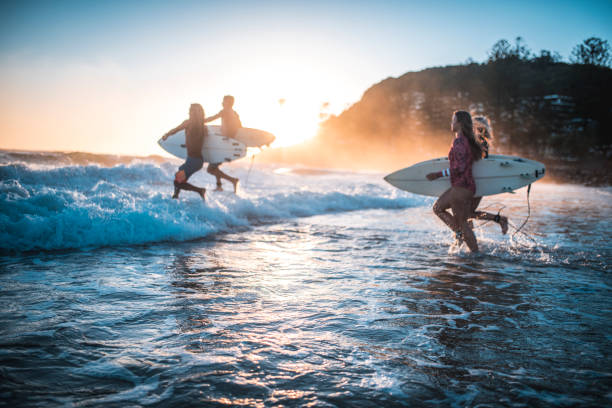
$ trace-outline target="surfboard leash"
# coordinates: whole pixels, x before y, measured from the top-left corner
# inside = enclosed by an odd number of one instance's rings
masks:
[[[511,240],[513,240],[515,235],[520,232],[520,233],[536,245],[536,247],[540,247],[541,246],[533,237],[526,233],[522,231],[522,229],[526,224],[530,217],[530,194],[531,184],[530,184],[527,191],[527,196],[528,214],[524,221],[523,222],[518,228],[513,224],[509,221],[509,223],[515,230],[511,237]],[[517,241],[516,242],[522,245],[524,245]]]
[[[530,192],[532,184],[529,184],[527,191],[527,198],[528,214],[527,216],[523,222],[517,230],[513,233],[512,238],[519,232],[521,231],[528,221],[530,217]]]
[[[244,187],[242,188],[246,188],[246,186],[247,186],[251,171],[253,167],[256,154],[253,154],[252,158],[251,159],[251,163],[249,167],[244,185]]]
[[[506,206],[498,202],[494,202],[487,205],[480,210],[482,211],[486,211],[490,208],[494,206],[499,205],[501,206],[498,211],[497,214],[499,216],[501,211],[506,208]],[[486,225],[493,221],[490,220],[485,220],[483,221],[473,228],[474,231],[482,228]],[[473,219],[478,221],[478,219],[477,218]]]
[[[523,231],[522,230],[527,223],[530,218],[530,197],[531,183],[528,187],[527,192],[526,199],[527,197],[528,214],[524,221],[523,221],[519,227],[518,227],[509,220],[508,219],[508,223],[514,230],[511,236],[511,240],[514,240],[514,236],[519,233],[520,233],[532,242],[537,246],[541,245],[531,236]],[[499,203],[494,202],[482,208],[483,211],[485,211],[492,207],[496,205],[501,205],[501,207],[498,211],[498,216],[500,213],[506,206]],[[486,220],[473,228],[474,231],[483,227],[491,222],[490,220]],[[520,244],[517,240],[516,242]]]

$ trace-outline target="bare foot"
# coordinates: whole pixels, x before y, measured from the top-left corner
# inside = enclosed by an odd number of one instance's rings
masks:
[[[508,228],[508,221],[507,217],[503,216],[501,216],[499,222],[501,229],[502,234],[506,235]]]
[[[240,179],[236,178],[232,181],[233,184],[234,192],[236,195],[237,191],[239,180]]]
[[[223,189],[221,185],[217,185],[217,186],[214,191],[217,192],[223,191]]]
[[[200,188],[199,193],[204,201],[206,200],[205,193],[206,195],[206,189],[204,188]]]

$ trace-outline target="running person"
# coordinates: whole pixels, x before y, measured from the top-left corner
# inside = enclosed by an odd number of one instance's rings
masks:
[[[220,112],[215,115],[205,119],[204,122],[207,123],[215,120],[221,118],[221,131],[222,135],[230,138],[234,137],[238,129],[242,127],[239,116],[233,109],[234,97],[230,95],[224,96],[222,104],[223,108]],[[236,193],[239,180],[238,178],[234,178],[221,171],[219,167],[222,163],[210,163],[207,168],[207,172],[215,176],[216,178],[216,191],[223,191],[222,187],[221,178],[225,179],[233,183],[234,193]]]
[[[474,178],[472,174],[472,163],[482,158],[482,148],[475,138],[471,115],[465,111],[456,111],[453,115],[451,126],[451,130],[456,135],[448,156],[451,167],[441,172],[429,173],[426,179],[433,180],[442,177],[450,176],[451,187],[439,197],[433,207],[434,213],[456,233],[460,239],[464,239],[471,252],[478,252],[478,245],[474,234],[468,222],[468,218],[472,212],[472,201],[476,190]],[[452,208],[452,215],[447,210]]]
[[[181,130],[185,130],[186,138],[187,158],[184,164],[180,166],[178,171],[175,175],[174,185],[175,189],[172,198],[177,199],[181,190],[193,191],[197,193],[205,200],[205,195],[206,189],[195,186],[186,182],[192,175],[203,167],[202,149],[204,138],[208,135],[206,126],[204,124],[205,114],[201,104],[191,104],[189,112],[189,118],[179,125],[162,136],[165,141],[169,136],[174,134]]]
[[[493,135],[489,119],[484,116],[474,116],[474,131],[483,150],[484,158],[487,158],[489,154],[489,141],[492,141]],[[468,218],[473,218],[483,220],[493,221],[500,224],[502,234],[506,234],[508,227],[508,221],[507,217],[482,211],[476,211],[483,197],[474,197],[472,201],[472,215]]]

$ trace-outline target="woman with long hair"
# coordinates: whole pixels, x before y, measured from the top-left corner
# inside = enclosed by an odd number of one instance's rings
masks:
[[[181,190],[193,191],[199,194],[205,201],[205,195],[206,189],[194,186],[186,181],[192,175],[203,167],[202,147],[205,138],[208,134],[207,129],[204,123],[205,114],[201,105],[195,103],[190,105],[189,114],[189,118],[173,129],[162,136],[165,141],[171,135],[176,133],[181,130],[185,130],[186,138],[187,158],[184,164],[181,165],[175,176],[174,184],[175,188],[172,198],[177,199]]]
[[[476,116],[473,118],[474,126],[474,131],[483,150],[484,158],[488,158],[490,143],[493,139],[493,134],[490,122],[488,118],[484,116]],[[500,224],[502,234],[506,234],[508,227],[508,218],[499,214],[494,214],[483,211],[476,211],[483,197],[474,197],[472,201],[472,213],[469,218],[473,218],[483,220],[493,221]]]
[[[482,158],[482,148],[475,138],[471,115],[465,111],[457,111],[452,115],[451,130],[455,136],[453,143],[448,156],[450,164],[450,168],[440,172],[427,174],[429,180],[450,176],[451,187],[439,197],[433,207],[434,213],[457,234],[460,238],[464,240],[471,252],[478,252],[478,245],[473,231],[468,222],[468,218],[472,213],[472,201],[476,190],[474,178],[472,174],[472,163]],[[452,209],[452,214],[446,210]]]

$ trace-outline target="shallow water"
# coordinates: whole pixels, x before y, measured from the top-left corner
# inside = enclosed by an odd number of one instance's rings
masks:
[[[256,164],[247,181],[248,164],[226,167],[244,181],[240,196],[211,192],[205,205],[192,193],[177,201],[168,199],[174,163],[142,162],[102,168],[98,163],[72,165],[30,155],[16,158],[5,152],[0,161],[0,246],[0,403],[9,406],[276,406],[603,406],[612,403],[611,324],[611,242],[612,189],[536,183],[531,191],[531,218],[523,230],[528,235],[502,236],[497,226],[488,224],[476,229],[482,253],[475,256],[453,246],[452,236],[431,214],[432,199],[396,191],[381,180],[381,175],[277,169]],[[527,216],[524,189],[515,195],[507,194],[484,199],[481,206],[504,210],[517,225]],[[206,174],[196,174],[194,184],[213,185]]]

